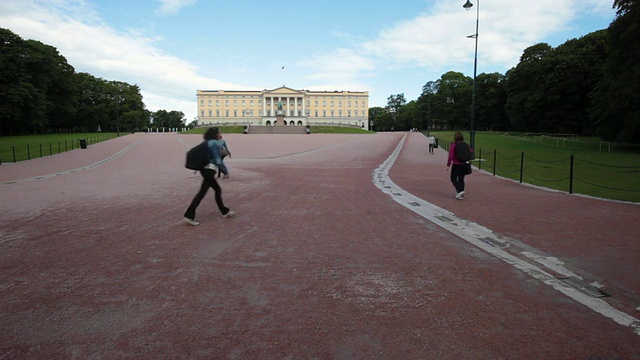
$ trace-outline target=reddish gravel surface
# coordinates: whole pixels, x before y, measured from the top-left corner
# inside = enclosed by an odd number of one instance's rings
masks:
[[[518,255],[523,249],[555,261],[612,296],[597,300],[633,318],[640,319],[640,205],[599,200],[525,186],[477,171],[468,178],[465,201],[456,200],[445,169],[446,153],[427,154],[427,139],[421,134],[389,133],[366,135],[225,135],[234,157],[226,161],[232,177],[221,181],[225,203],[237,212],[236,218],[222,219],[209,193],[197,211],[201,225],[193,228],[181,222],[184,211],[199,187],[200,176],[183,168],[185,150],[202,140],[198,135],[134,134],[58,155],[0,166],[0,359],[501,359],[640,359],[640,324],[622,325],[462,239],[395,201],[373,183],[373,173],[404,139],[404,144],[388,176],[400,188],[463,219],[482,225],[512,242],[506,250]]]

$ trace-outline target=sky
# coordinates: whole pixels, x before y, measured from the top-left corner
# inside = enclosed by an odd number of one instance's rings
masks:
[[[325,0],[321,1],[301,0],[108,0],[1,0],[0,5],[0,27],[8,29],[25,39],[33,39],[55,47],[77,71],[89,73],[96,77],[139,85],[147,110],[183,111],[188,124],[197,117],[196,90],[260,90],[281,87],[322,91],[369,91],[369,107],[385,106],[390,95],[404,94],[407,101],[416,100],[427,82],[437,80],[449,70],[473,76],[475,41],[466,37],[475,33],[476,19],[479,19],[477,73],[504,73],[517,65],[523,50],[542,41],[554,47],[568,41],[608,27],[615,17],[612,0],[546,0],[524,1],[502,0],[472,0],[474,7],[468,12],[462,6],[466,0]]]

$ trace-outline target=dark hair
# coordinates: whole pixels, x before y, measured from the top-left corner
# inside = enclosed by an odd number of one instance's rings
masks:
[[[456,132],[454,135],[454,140],[457,141],[463,141],[464,139],[464,137],[462,133],[460,132]]]
[[[219,128],[217,127],[211,127],[207,129],[203,136],[205,140],[210,140],[217,139],[219,134]]]

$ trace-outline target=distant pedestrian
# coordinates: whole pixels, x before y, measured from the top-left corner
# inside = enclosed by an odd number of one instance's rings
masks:
[[[215,175],[219,171],[228,176],[228,172],[222,160],[221,145],[220,141],[221,135],[218,127],[211,127],[204,133],[204,138],[208,145],[211,157],[210,162],[200,173],[203,179],[199,191],[193,199],[190,205],[184,215],[184,220],[187,224],[195,226],[201,224],[196,219],[196,210],[202,200],[205,196],[210,187],[215,191],[215,200],[218,208],[224,218],[228,218],[234,216],[235,212],[224,205],[223,201],[221,188],[216,180]]]
[[[429,153],[433,155],[434,153],[434,149],[436,141],[434,136],[433,135],[429,135],[428,137]]]
[[[464,179],[466,175],[470,173],[470,164],[467,162],[473,158],[473,151],[464,140],[463,134],[457,131],[454,135],[454,141],[450,146],[447,164],[447,171],[451,167],[450,179],[456,190],[455,198],[461,200],[464,198],[465,188],[465,184]]]

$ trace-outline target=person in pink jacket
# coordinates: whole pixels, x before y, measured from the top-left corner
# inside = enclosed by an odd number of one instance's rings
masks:
[[[450,145],[447,164],[447,171],[451,166],[450,178],[452,183],[456,190],[455,198],[461,201],[464,197],[465,187],[464,177],[469,173],[470,166],[467,160],[471,160],[473,151],[468,144],[464,142],[464,136],[459,132],[454,133],[454,142]]]

